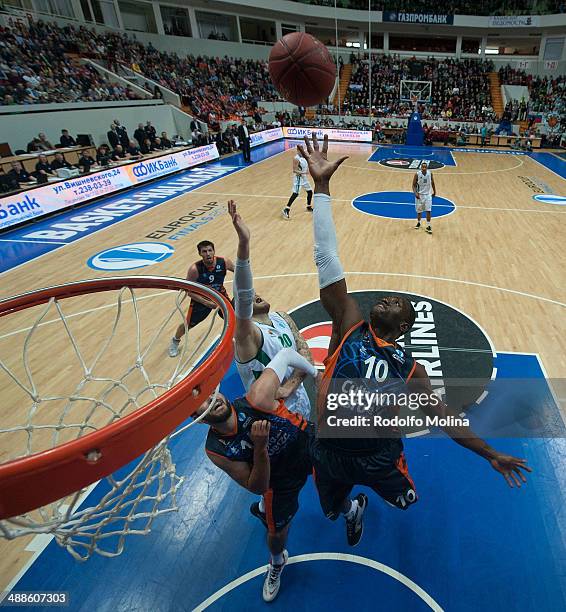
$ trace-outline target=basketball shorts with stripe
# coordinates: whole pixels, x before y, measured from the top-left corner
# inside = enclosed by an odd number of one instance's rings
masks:
[[[206,319],[213,310],[202,304],[193,300],[190,303],[186,318],[187,320],[188,328],[190,329],[194,327]],[[222,312],[219,309],[218,313],[221,318],[223,318]],[[225,296],[228,297],[228,295],[224,293]],[[233,304],[233,300],[229,300]]]
[[[323,512],[330,520],[335,520],[339,516],[342,504],[349,495],[356,484],[370,487],[388,503],[400,509],[407,509],[418,500],[414,484],[409,474],[401,440],[383,440],[387,445],[377,453],[372,455],[355,455],[342,453],[325,445],[317,439],[311,444],[311,453],[315,482]]]
[[[306,191],[312,191],[312,187],[306,175],[302,175],[296,174],[293,178],[292,190],[294,194],[299,194],[301,187]]]
[[[310,439],[311,435],[310,431],[301,433],[299,444],[294,444],[292,449],[276,462],[272,463],[271,470],[270,489],[264,494],[265,512],[265,519],[264,523],[270,533],[274,533],[282,530],[291,522],[299,507],[299,495],[306,482],[308,477],[312,472],[312,464],[309,454]]]

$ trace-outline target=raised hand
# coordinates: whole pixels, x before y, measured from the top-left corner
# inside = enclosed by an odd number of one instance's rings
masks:
[[[516,486],[521,487],[522,482],[527,483],[526,477],[522,470],[526,472],[532,472],[532,469],[526,464],[526,460],[507,455],[498,452],[494,457],[489,460],[492,468],[501,473],[510,487]]]
[[[315,192],[322,193],[329,193],[329,183],[330,179],[339,166],[349,157],[347,156],[341,157],[334,161],[329,161],[327,156],[328,150],[328,136],[324,135],[322,150],[320,149],[318,140],[314,131],[312,134],[312,146],[307,136],[304,137],[306,148],[301,145],[298,148],[302,155],[307,161],[310,173],[315,183]]]
[[[248,227],[245,223],[240,215],[237,210],[237,203],[233,200],[228,200],[228,211],[231,217],[233,225],[238,235],[239,240],[245,242],[249,242],[250,236],[250,231]]]

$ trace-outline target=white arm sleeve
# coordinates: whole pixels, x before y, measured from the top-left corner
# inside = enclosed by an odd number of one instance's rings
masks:
[[[282,382],[286,376],[287,370],[290,367],[298,369],[308,374],[313,377],[316,377],[317,371],[315,367],[307,360],[293,349],[289,348],[282,348],[269,363],[266,367],[272,369],[276,374],[280,382]]]
[[[253,311],[253,302],[255,294],[253,286],[253,278],[249,259],[243,260],[237,258],[235,264],[233,290],[234,288],[235,309],[236,317],[240,319],[248,320],[252,319]]]
[[[331,199],[328,194],[314,193],[314,259],[318,270],[320,290],[344,278],[344,274],[337,250],[337,241],[334,223],[332,218]]]

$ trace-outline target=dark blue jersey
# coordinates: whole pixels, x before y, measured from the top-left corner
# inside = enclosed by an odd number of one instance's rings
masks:
[[[360,322],[346,334],[334,355],[328,357],[325,363],[326,368],[325,377],[349,379],[367,379],[377,381],[381,387],[385,386],[389,383],[408,380],[414,371],[415,361],[397,345],[386,342],[376,336],[367,322]]]
[[[233,461],[238,461],[253,464],[253,442],[250,435],[253,422],[260,420],[266,420],[270,422],[270,429],[268,447],[268,454],[273,467],[283,457],[302,452],[306,445],[308,423],[300,414],[290,412],[281,400],[276,411],[266,411],[253,408],[244,396],[234,401],[231,406],[237,418],[237,423],[235,431],[228,435],[221,435],[210,427],[206,441],[205,448],[207,453],[219,455]]]
[[[324,392],[319,395],[319,416],[326,420],[328,414],[327,401],[328,393],[347,393],[351,390],[359,390],[363,392],[400,393],[404,391],[404,385],[412,376],[416,366],[416,361],[397,345],[385,341],[377,337],[368,323],[362,321],[348,331],[336,351],[325,360],[325,367],[323,388]],[[321,436],[321,441],[327,446],[347,452],[356,453],[364,453],[379,452],[387,447],[397,448],[401,442],[393,444],[385,438],[377,436],[373,437],[351,437],[347,439]],[[394,404],[380,405],[377,414],[389,413],[396,408]],[[340,416],[351,416],[365,413],[355,412],[348,404]]]
[[[198,273],[198,277],[196,282],[210,287],[223,294],[226,294],[224,283],[227,271],[225,259],[221,257],[216,257],[214,263],[213,267],[209,269],[202,260],[195,263]]]

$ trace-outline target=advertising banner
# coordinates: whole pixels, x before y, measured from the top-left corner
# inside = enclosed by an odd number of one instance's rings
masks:
[[[372,130],[354,130],[342,129],[320,128],[298,127],[282,127],[284,137],[289,138],[302,138],[305,136],[311,136],[313,132],[321,140],[327,133],[329,140],[335,141],[372,142]]]
[[[6,197],[0,198],[0,230],[4,228],[88,201],[181,170],[186,169],[207,161],[216,160],[219,156],[215,143],[193,149],[172,153],[120,167],[106,169],[86,175],[45,185],[31,190],[25,191]]]
[[[454,21],[454,15],[421,13],[413,13],[390,11],[383,11],[383,22],[401,22],[406,23],[452,25]]]
[[[283,132],[282,128],[274,128],[259,132],[250,134],[251,143],[251,147],[257,146],[283,138]]]
[[[489,27],[536,27],[540,25],[540,17],[536,16],[516,15],[509,16],[489,16]]]

